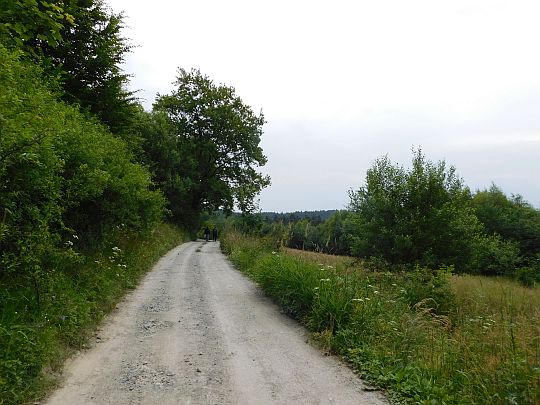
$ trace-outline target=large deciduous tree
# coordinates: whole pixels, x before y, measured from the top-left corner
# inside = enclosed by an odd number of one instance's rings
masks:
[[[258,168],[267,162],[260,145],[264,118],[262,113],[256,115],[235,93],[235,89],[224,85],[217,85],[209,78],[197,70],[188,71],[180,69],[172,94],[159,96],[154,106],[155,117],[165,114],[169,123],[160,122],[160,131],[168,132],[169,136],[158,135],[157,139],[169,150],[154,151],[154,159],[171,159],[175,162],[159,162],[156,166],[156,180],[163,188],[171,203],[170,208],[176,218],[182,221],[186,217],[194,217],[202,211],[220,209],[231,211],[235,207],[245,212],[252,211],[256,206],[255,199],[258,193],[271,182],[269,177],[259,173]]]

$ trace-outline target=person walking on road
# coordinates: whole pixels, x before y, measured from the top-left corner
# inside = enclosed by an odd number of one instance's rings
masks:
[[[204,235],[206,243],[207,242],[209,241],[210,231],[207,225],[204,230]]]
[[[214,227],[212,233],[214,243],[215,242],[217,241],[218,236],[218,232],[216,227]]]

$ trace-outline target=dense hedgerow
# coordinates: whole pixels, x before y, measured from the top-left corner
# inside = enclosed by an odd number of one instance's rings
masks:
[[[435,271],[420,267],[404,272],[367,270],[357,262],[311,253],[288,250],[272,251],[272,243],[229,233],[221,240],[224,250],[241,270],[247,273],[288,313],[301,321],[313,332],[316,339],[334,352],[344,357],[372,384],[388,390],[391,397],[403,403],[492,404],[518,403],[532,404],[540,401],[540,369],[539,354],[540,290],[521,287],[510,281],[476,276],[451,276],[451,267]]]
[[[77,346],[84,338],[83,330],[97,321],[126,288],[133,286],[141,273],[147,271],[156,254],[161,254],[180,239],[178,232],[166,231],[162,241],[153,239],[152,231],[163,217],[164,198],[160,193],[152,190],[150,176],[145,168],[135,163],[124,141],[114,137],[103,125],[83,114],[76,107],[57,101],[56,84],[44,82],[39,68],[21,60],[19,54],[8,51],[0,45],[0,174],[0,403],[16,403],[27,400],[39,389],[36,384],[45,366],[56,366],[64,357],[61,353],[66,346]],[[114,257],[111,246],[119,245],[124,239],[131,249],[120,263],[113,263],[105,257]],[[132,241],[141,242],[151,240],[151,246],[133,246]]]
[[[21,61],[17,55],[0,46],[0,131],[0,277],[12,276],[22,272],[36,275],[47,267],[53,267],[66,258],[73,259],[77,248],[95,242],[105,233],[121,224],[132,231],[146,231],[161,219],[164,203],[162,194],[150,190],[151,183],[148,171],[134,162],[124,142],[116,138],[103,126],[79,112],[76,108],[57,101],[53,85],[42,82],[40,70],[34,66]]]

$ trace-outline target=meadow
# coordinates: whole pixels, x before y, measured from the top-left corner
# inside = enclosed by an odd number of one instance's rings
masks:
[[[270,239],[250,238],[230,231],[222,241],[223,248],[236,266],[255,280],[288,314],[302,322],[310,330],[315,341],[324,348],[342,357],[365,379],[375,387],[385,390],[393,401],[404,403],[443,404],[534,404],[540,402],[540,289],[525,287],[509,279],[468,275],[453,275],[451,267],[432,270],[417,266],[414,271],[404,272],[381,271],[361,260],[276,247]]]

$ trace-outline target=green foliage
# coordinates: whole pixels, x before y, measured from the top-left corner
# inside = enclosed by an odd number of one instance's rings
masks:
[[[42,398],[46,388],[54,385],[53,374],[58,374],[66,357],[76,349],[83,348],[91,330],[116,304],[127,290],[134,287],[145,272],[169,249],[186,240],[186,234],[171,226],[159,225],[145,236],[135,235],[125,228],[115,230],[105,235],[100,249],[84,253],[76,267],[67,262],[63,267],[45,273],[41,279],[42,306],[39,313],[34,310],[31,298],[35,292],[32,280],[21,278],[3,279],[0,285],[0,404],[26,403]]]
[[[115,133],[127,136],[127,131],[132,127],[137,108],[134,103],[133,94],[125,89],[129,76],[121,71],[121,67],[126,53],[130,51],[131,47],[120,33],[123,26],[122,15],[109,12],[103,0],[66,1],[6,0],[0,6],[0,41],[10,48],[19,50],[44,67],[44,71],[48,76],[56,78],[61,82],[63,91],[62,98],[70,103],[79,105],[85,110],[95,115]]]
[[[294,214],[279,214],[266,213],[261,216],[275,222],[259,224],[257,234],[273,234],[287,246],[298,249],[337,254],[352,254],[365,258],[370,258],[372,263],[385,261],[394,265],[398,264],[413,269],[415,264],[430,268],[453,266],[460,272],[516,277],[528,286],[540,281],[536,257],[538,250],[537,244],[540,213],[518,197],[509,200],[495,185],[488,191],[478,192],[472,199],[467,188],[462,185],[453,168],[447,169],[443,161],[435,164],[426,160],[420,151],[416,151],[410,171],[394,165],[386,158],[378,159],[366,175],[366,185],[359,190],[351,192],[350,211],[337,211],[321,223],[304,218],[298,220]]]
[[[356,191],[350,191],[350,208],[354,213],[353,222],[356,229],[353,235],[352,251],[356,255],[364,257],[376,256],[384,258],[392,263],[419,263],[426,266],[454,265],[458,271],[469,270],[474,250],[474,241],[484,230],[468,204],[470,197],[468,189],[464,187],[461,179],[457,176],[453,167],[447,168],[444,162],[434,164],[426,160],[420,149],[414,155],[411,169],[407,171],[399,166],[392,165],[387,157],[377,160],[367,173],[365,186]]]
[[[168,198],[174,218],[185,223],[205,210],[210,212],[219,209],[229,212],[236,206],[243,212],[252,211],[255,206],[254,199],[261,189],[269,184],[269,178],[257,172],[257,167],[266,164],[266,159],[259,145],[264,121],[262,114],[258,116],[236,96],[234,88],[216,84],[196,70],[190,72],[180,69],[176,84],[177,88],[172,94],[158,97],[150,123],[152,130],[143,132],[145,145],[153,144],[147,154],[147,158],[154,170],[156,182]]]
[[[145,163],[150,169],[153,174],[153,181],[166,197],[167,201],[167,208],[175,221],[196,226],[200,212],[189,207],[191,200],[190,191],[194,186],[194,181],[192,177],[192,168],[195,164],[192,157],[187,155],[180,146],[172,124],[164,112],[156,111],[150,113],[142,113],[138,128],[139,133],[142,140],[139,160]]]
[[[475,240],[474,246],[475,248],[471,262],[471,267],[475,272],[486,275],[500,275],[513,276],[519,261],[519,248],[517,242],[502,239],[499,235],[491,235],[479,234]]]
[[[506,240],[510,240],[517,243],[521,254],[526,257],[533,257],[540,252],[540,211],[534,208],[524,201],[520,196],[516,196],[509,199],[498,187],[492,184],[491,189],[477,192],[472,199],[471,204],[475,210],[476,214],[485,227],[488,233],[499,235]]]
[[[323,247],[322,251],[326,253],[341,255],[349,255],[351,250],[350,245],[350,235],[352,231],[351,215],[350,211],[341,210],[336,212],[332,215],[324,222],[321,225],[321,234],[323,238]]]
[[[136,108],[132,92],[125,90],[130,77],[120,69],[125,57],[131,48],[126,39],[121,36],[123,26],[122,15],[109,12],[103,0],[88,0],[84,2],[70,2],[67,11],[73,16],[75,24],[66,26],[62,33],[62,41],[58,47],[45,47],[42,52],[52,61],[56,69],[60,69],[60,76],[63,86],[65,100],[79,105],[96,116],[111,129],[112,133],[128,136],[127,132],[131,127]]]
[[[316,251],[319,251],[322,244],[322,240],[319,227],[307,219],[303,219],[291,224],[290,237],[287,245],[296,249]]]
[[[327,256],[327,260],[335,259],[335,265],[317,263],[323,255],[316,255],[316,259],[300,259],[282,251],[272,251],[271,243],[229,232],[221,242],[236,265],[258,282],[262,289],[282,306],[285,311],[299,319],[310,329],[318,342],[348,360],[362,376],[376,386],[388,390],[390,397],[401,403],[441,403],[452,404],[475,403],[536,403],[540,397],[538,374],[538,328],[540,296],[539,292],[492,279],[451,276],[451,267],[435,271],[417,266],[413,272],[383,272],[343,266],[337,257]]]
[[[449,315],[451,311],[455,308],[454,295],[451,289],[449,281],[452,274],[453,268],[451,267],[434,270],[421,267],[417,265],[413,271],[405,273],[402,278],[400,284],[404,291],[402,295],[403,299],[410,307],[422,309],[428,308],[435,313],[441,315]]]
[[[39,49],[36,45],[41,44],[51,47],[55,47],[59,45],[62,40],[62,32],[65,28],[74,24],[73,16],[64,9],[64,4],[53,1],[19,0],[3,0],[0,4],[0,41],[10,48],[18,48],[33,56],[40,56]]]
[[[122,263],[109,263],[102,269],[87,250],[99,246],[110,249],[112,240],[119,241],[121,232],[137,237],[147,235],[161,218],[164,201],[161,193],[150,190],[151,183],[148,171],[134,162],[124,142],[114,137],[104,126],[80,113],[76,108],[57,101],[56,85],[42,82],[42,69],[20,60],[20,55],[11,53],[0,45],[0,166],[0,352],[0,403],[18,403],[29,399],[38,388],[39,376],[45,365],[57,367],[63,358],[58,352],[61,344],[76,345],[84,339],[81,332],[90,323],[95,322],[126,287],[133,285],[145,266],[149,265],[144,248],[138,251],[139,257],[124,256]],[[153,252],[161,253],[168,242],[154,241]]]
[[[278,222],[295,222],[302,219],[309,219],[312,223],[317,225],[322,223],[328,219],[339,210],[316,210],[314,211],[297,211],[284,213],[270,212],[262,212],[260,213],[263,218],[273,223]]]
[[[526,265],[517,269],[515,276],[522,284],[531,287],[540,284],[540,252],[535,257],[528,260]]]
[[[151,228],[162,216],[163,198],[158,192],[150,191],[150,176],[144,168],[134,163],[123,141],[113,137],[104,127],[86,118],[74,108],[57,101],[49,87],[41,83],[40,71],[0,47],[0,86],[3,90],[0,95],[0,183],[2,187],[0,191],[0,278],[7,273],[23,271],[37,275],[42,267],[53,267],[58,255],[75,259],[76,255],[72,248],[100,238],[102,233],[122,224],[132,231],[144,231]]]
[[[345,255],[350,253],[350,235],[353,231],[350,211],[329,211],[301,212],[289,214],[261,213],[257,214],[244,214],[239,217],[234,217],[234,227],[245,234],[260,235],[269,235],[274,239],[278,246],[286,246],[297,249]],[[326,215],[325,221],[320,219]]]

